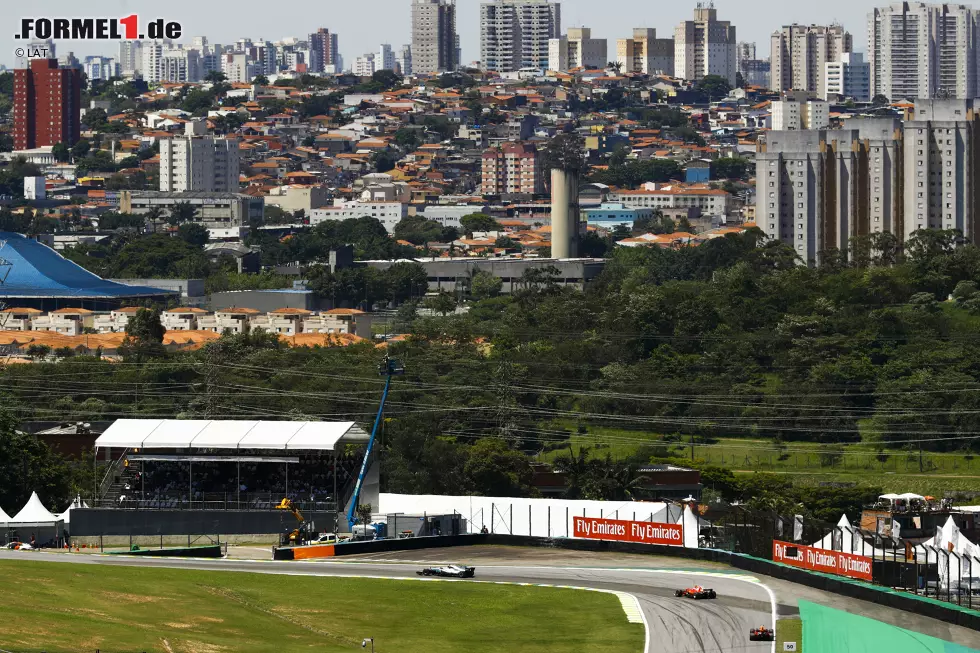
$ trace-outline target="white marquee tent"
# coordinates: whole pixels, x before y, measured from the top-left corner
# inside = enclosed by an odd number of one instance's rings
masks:
[[[11,520],[9,516],[1,507],[0,509],[0,526],[5,526]]]
[[[46,509],[43,505],[36,492],[33,492],[26,505],[13,517],[9,519],[8,525],[12,527],[30,527],[53,526],[57,524],[61,519]]]
[[[365,443],[370,439],[368,433],[352,422],[255,421],[122,419],[114,422],[95,442],[96,449],[106,448],[155,450],[166,449],[270,450],[285,451],[334,451],[343,445]]]
[[[961,532],[951,515],[942,528],[937,531],[932,543],[937,549],[950,552],[949,556],[938,554],[939,575],[943,585],[954,584],[958,583],[962,577],[980,576],[980,546],[970,541]]]

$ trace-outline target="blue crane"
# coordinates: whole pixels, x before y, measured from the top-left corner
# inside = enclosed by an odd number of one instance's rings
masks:
[[[393,376],[404,374],[404,367],[397,360],[391,359],[386,355],[379,367],[379,373],[386,378],[385,384],[380,404],[368,443],[360,471],[346,516],[348,527],[352,532],[357,520],[356,513],[362,488],[369,466],[370,458],[382,418],[385,404],[387,399]]]

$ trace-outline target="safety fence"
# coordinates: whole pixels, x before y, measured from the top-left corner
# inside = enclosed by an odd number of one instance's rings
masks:
[[[973,609],[980,608],[980,556],[966,553],[947,543],[936,544],[935,538],[922,537],[910,539],[894,535],[890,523],[874,530],[807,519],[797,515],[788,517],[770,512],[733,509],[723,517],[702,525],[701,546],[746,554],[804,568],[848,577]]]

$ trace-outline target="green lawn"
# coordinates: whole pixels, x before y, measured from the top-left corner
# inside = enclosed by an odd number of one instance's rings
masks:
[[[377,652],[523,651],[636,653],[643,648],[643,625],[629,624],[616,596],[584,591],[460,582],[455,583],[324,578],[81,565],[21,560],[0,562],[0,598],[3,608],[0,624],[0,648],[15,653],[100,651],[104,653],[158,652],[163,653],[278,653],[284,651],[360,651],[362,638],[375,637]]]
[[[834,455],[830,447],[808,442],[788,443],[781,447],[763,439],[719,438],[708,444],[694,444],[693,457],[699,462],[731,469],[737,473],[772,472],[792,475],[797,482],[814,484],[827,482],[882,486],[885,492],[912,492],[941,496],[946,491],[971,491],[980,486],[980,456],[969,456],[957,453],[923,453],[921,474],[918,453],[892,450],[879,451],[876,444],[862,443],[838,446],[843,455]],[[551,429],[565,428],[573,433],[568,442],[576,453],[582,447],[590,447],[595,458],[610,455],[617,460],[635,453],[642,444],[659,449],[658,455],[690,460],[692,452],[690,443],[665,441],[662,434],[657,433],[589,426],[588,433],[578,433],[573,422],[556,422]],[[539,458],[547,462],[569,451],[567,445],[541,454]]]
[[[789,618],[785,619],[778,619],[776,629],[776,651],[784,651],[783,644],[786,642],[796,642],[797,645],[796,650],[798,653],[803,651],[802,630],[803,628],[801,619],[797,618]]]

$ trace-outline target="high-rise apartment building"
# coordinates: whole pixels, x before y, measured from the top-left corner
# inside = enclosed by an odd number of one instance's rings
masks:
[[[674,59],[675,53],[674,38],[658,39],[656,35],[656,30],[651,28],[634,28],[632,38],[617,40],[616,60],[621,66],[621,73],[636,73],[649,75],[662,74],[673,75],[675,67]]]
[[[822,26],[793,24],[783,27],[771,35],[771,53],[770,88],[775,91],[801,90],[814,93],[821,98],[826,98],[825,79],[825,63],[838,61],[844,53],[852,52],[853,47],[852,36],[839,25]]]
[[[717,12],[712,3],[699,2],[694,12],[694,19],[680,23],[675,29],[674,41],[675,45],[675,76],[689,80],[698,80],[709,75],[716,75],[724,78],[733,86],[736,82],[736,31],[729,21],[717,21]]]
[[[771,118],[772,122],[771,129],[776,131],[789,130],[817,130],[829,127],[829,104],[825,101],[813,100],[798,101],[788,99],[771,102]]]
[[[395,54],[390,44],[381,44],[378,52],[375,56],[375,70],[390,70],[394,71],[396,66],[396,59]]]
[[[481,61],[488,70],[503,72],[512,72],[525,68],[545,70],[549,67],[549,40],[561,37],[560,3],[543,0],[496,0],[481,4]]]
[[[411,46],[414,72],[423,75],[456,70],[459,64],[459,43],[456,28],[456,7],[455,0],[412,0],[412,42]]]
[[[897,119],[860,119],[849,122],[854,128],[834,130],[769,131],[759,144],[756,156],[757,190],[756,222],[768,236],[790,245],[802,260],[809,263],[819,262],[829,250],[847,251],[850,238],[885,231],[895,232],[901,228],[902,219],[901,180],[902,156],[901,125]]]
[[[80,138],[81,70],[76,68],[59,68],[56,59],[33,59],[28,68],[14,70],[13,115],[14,120],[13,137],[15,150],[30,149],[62,143],[71,148]]]
[[[576,68],[603,68],[608,61],[607,55],[608,45],[606,39],[592,39],[591,34],[591,28],[569,28],[566,35],[559,38],[554,38],[549,41],[549,56],[548,69],[555,71],[566,71]]]
[[[142,74],[142,41],[134,40],[129,41],[120,41],[119,46],[119,54],[118,61],[121,75],[125,77],[133,77]]]
[[[225,76],[227,83],[250,83],[258,74],[255,64],[249,59],[248,55],[242,52],[230,52],[222,55],[220,60],[221,66],[220,70]]]
[[[235,139],[201,135],[203,123],[195,121],[187,124],[186,135],[160,140],[160,190],[168,192],[183,192],[196,191],[237,193],[239,189],[239,142]]]
[[[200,51],[173,45],[167,41],[145,41],[142,48],[142,78],[149,83],[169,82],[171,83],[194,82],[202,80]]]
[[[972,242],[980,240],[977,209],[980,205],[980,185],[976,183],[978,157],[980,153],[980,117],[975,99],[927,100],[916,100],[910,119],[903,124],[895,118],[850,120],[846,130],[769,131],[758,145],[756,157],[757,199],[756,222],[770,236],[792,245],[805,261],[820,261],[821,253],[831,249],[846,250],[850,237],[888,231],[904,242],[920,229],[956,229]]]
[[[96,56],[87,56],[84,61],[83,66],[83,70],[90,81],[99,80],[106,80],[119,75],[119,67],[114,59],[110,57]]]
[[[899,233],[906,238],[918,229],[959,229],[967,239],[978,241],[978,211],[980,207],[980,185],[977,181],[980,150],[980,102],[972,99],[935,100],[926,99],[915,102],[913,119],[904,124],[904,191],[905,219],[904,230]]]
[[[352,70],[353,74],[363,77],[369,77],[373,75],[376,70],[378,70],[377,65],[378,55],[375,53],[367,53],[364,55],[360,56],[355,59],[354,65]]]
[[[411,46],[406,44],[401,49],[396,57],[396,71],[401,75],[406,76],[414,74],[413,58]]]
[[[310,57],[308,63],[309,72],[321,73],[330,71],[341,73],[342,62],[339,52],[338,34],[330,32],[328,28],[320,28],[314,33],[310,34],[308,38]]]
[[[871,96],[882,95],[893,101],[940,97],[973,98],[980,93],[977,80],[978,70],[978,40],[980,36],[980,14],[967,5],[904,2],[874,9],[868,16],[868,60],[871,71]]]
[[[870,101],[870,66],[864,59],[862,54],[850,52],[842,54],[839,61],[825,63],[825,99],[838,98],[850,98],[856,101],[865,102]]]
[[[534,145],[529,143],[504,143],[501,147],[487,150],[482,154],[482,176],[481,191],[483,195],[538,194],[545,192],[544,174],[542,158]]]

